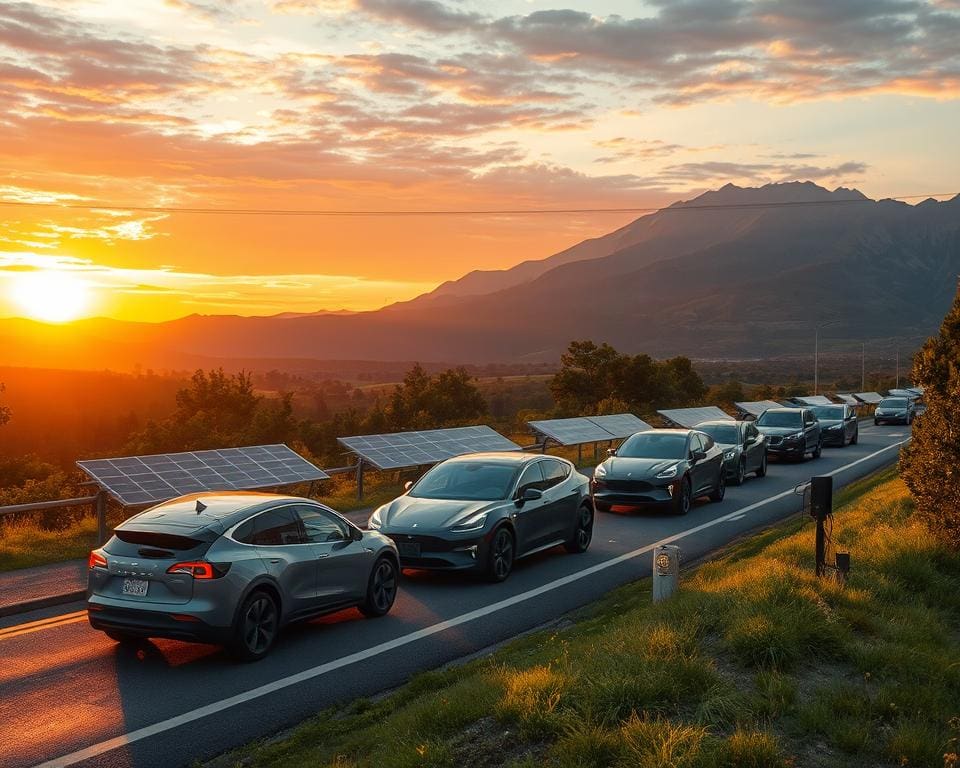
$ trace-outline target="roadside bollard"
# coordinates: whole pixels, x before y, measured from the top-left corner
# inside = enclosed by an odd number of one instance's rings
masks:
[[[653,602],[659,602],[669,598],[677,590],[679,579],[680,550],[678,546],[672,545],[661,545],[655,549],[653,561]]]

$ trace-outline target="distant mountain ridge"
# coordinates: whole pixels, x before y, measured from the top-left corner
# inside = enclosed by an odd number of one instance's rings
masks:
[[[99,319],[54,328],[19,320],[0,321],[0,364],[75,367],[185,367],[214,364],[218,359],[287,358],[484,362],[555,361],[572,338],[606,340],[625,351],[710,358],[762,357],[810,351],[814,323],[831,321],[820,337],[834,349],[857,348],[864,341],[893,345],[895,339],[918,340],[935,330],[952,300],[960,271],[960,196],[945,202],[929,201],[913,206],[890,200],[874,201],[851,189],[826,190],[808,181],[744,189],[731,184],[643,217],[603,237],[588,240],[541,261],[528,261],[503,271],[472,272],[414,300],[365,313],[287,314],[271,318],[193,316],[155,325]]]

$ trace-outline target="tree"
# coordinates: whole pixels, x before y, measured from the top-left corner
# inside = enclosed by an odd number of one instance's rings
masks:
[[[598,346],[592,341],[572,341],[567,350],[561,357],[561,368],[550,382],[550,389],[561,412],[578,414],[594,410],[598,402],[614,394],[618,381],[623,379],[623,370],[626,358],[605,342]]]
[[[938,335],[930,338],[916,355],[913,368],[914,383],[923,387],[927,410],[914,425],[912,441],[902,450],[900,463],[901,475],[913,495],[917,515],[937,537],[955,549],[960,549],[960,412],[955,405],[960,399],[960,290],[943,322]]]
[[[6,406],[0,405],[0,426],[2,426],[9,422],[11,417],[11,413],[10,408]],[[5,391],[5,387],[3,383],[0,383],[0,393],[3,393]]]

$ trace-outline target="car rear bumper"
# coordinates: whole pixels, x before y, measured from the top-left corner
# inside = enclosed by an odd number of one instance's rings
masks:
[[[95,630],[111,630],[145,638],[156,637],[215,643],[223,642],[231,634],[231,625],[222,625],[221,611],[212,615],[202,612],[191,611],[189,605],[149,604],[130,605],[130,601],[121,601],[93,594],[87,601],[88,622]]]

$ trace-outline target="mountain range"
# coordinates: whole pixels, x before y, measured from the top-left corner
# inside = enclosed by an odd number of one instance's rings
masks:
[[[821,338],[834,349],[860,349],[860,344],[915,343],[935,330],[954,297],[960,268],[960,195],[946,201],[927,200],[915,205],[892,200],[872,200],[853,189],[828,190],[806,181],[746,188],[729,185],[642,217],[608,235],[584,241],[547,259],[526,261],[506,270],[474,271],[415,299],[370,312],[291,314],[270,317],[192,316],[153,325],[96,318],[56,327],[19,319],[0,320],[0,364],[54,367],[117,368],[133,367],[184,368],[240,361],[291,359],[411,360],[478,363],[555,361],[571,339],[606,340],[622,351],[665,356],[683,354],[702,359],[761,357],[810,352],[816,325],[822,325]]]

